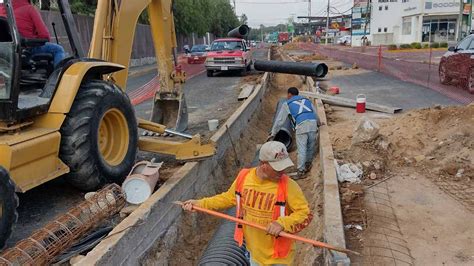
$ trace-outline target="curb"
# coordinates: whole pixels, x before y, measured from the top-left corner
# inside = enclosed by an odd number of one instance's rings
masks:
[[[183,217],[181,209],[169,204],[176,200],[183,200],[202,195],[202,190],[208,190],[213,181],[223,174],[220,166],[226,151],[231,147],[231,138],[238,139],[246,127],[253,114],[260,108],[270,75],[265,73],[251,95],[228,119],[210,139],[216,143],[217,153],[211,158],[195,162],[189,162],[175,172],[151,197],[120,223],[109,233],[108,237],[103,240],[81,260],[72,265],[139,265],[142,259],[147,256],[150,251],[158,247],[172,247],[176,242],[178,232],[176,226]],[[157,265],[161,265],[160,261],[166,263],[169,255],[160,248],[160,253],[153,256]]]

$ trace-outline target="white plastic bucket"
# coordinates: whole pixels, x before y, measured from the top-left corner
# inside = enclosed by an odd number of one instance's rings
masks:
[[[217,130],[219,122],[217,119],[211,119],[213,120],[208,120],[208,123],[209,131],[213,131]]]

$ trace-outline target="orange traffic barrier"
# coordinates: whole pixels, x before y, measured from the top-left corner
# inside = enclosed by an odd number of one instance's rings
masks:
[[[293,240],[300,241],[305,243],[310,244],[316,247],[324,248],[344,253],[348,253],[359,256],[361,255],[360,253],[343,248],[330,245],[326,243],[306,238],[288,233],[282,231],[279,235],[281,237],[285,237]],[[238,223],[253,227],[261,230],[266,231],[266,227],[262,226],[258,224],[234,217],[215,211],[207,209],[193,205],[192,209],[201,212]],[[176,201],[172,203],[182,206],[184,202]]]

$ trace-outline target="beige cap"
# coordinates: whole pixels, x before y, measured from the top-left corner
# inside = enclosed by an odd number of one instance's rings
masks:
[[[294,165],[289,156],[285,146],[283,143],[276,141],[269,141],[262,145],[259,154],[259,160],[262,161],[268,162],[274,170],[278,171],[282,171],[285,169]]]

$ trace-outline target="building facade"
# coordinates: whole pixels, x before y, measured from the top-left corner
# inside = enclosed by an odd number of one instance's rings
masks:
[[[370,35],[368,37],[372,45],[403,44],[408,44],[414,42],[439,42],[455,43],[461,38],[469,34],[471,26],[471,0],[464,0],[461,12],[461,1],[457,0],[375,0],[371,3],[370,22]],[[463,12],[462,18],[459,14]]]

